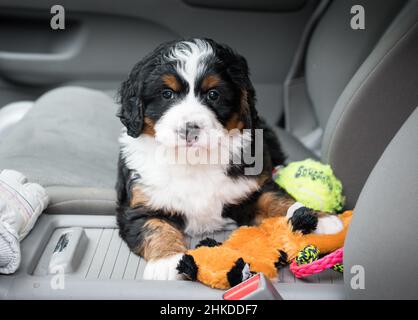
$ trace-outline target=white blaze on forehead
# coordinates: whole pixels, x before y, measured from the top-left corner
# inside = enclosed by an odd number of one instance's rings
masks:
[[[213,50],[210,44],[206,41],[199,39],[195,39],[191,41],[182,41],[176,44],[169,54],[167,59],[177,62],[177,70],[182,77],[188,82],[190,89],[191,94],[194,90],[194,84],[199,75],[203,74],[205,68],[204,59],[213,54]]]
[[[176,100],[160,118],[155,124],[155,140],[167,146],[186,146],[186,141],[178,136],[178,132],[185,127],[188,122],[193,123],[199,127],[199,139],[195,142],[195,146],[205,148],[208,140],[212,137],[220,137],[224,135],[222,125],[218,120],[215,113],[211,109],[204,105],[195,94],[195,83],[198,78],[204,74],[206,65],[206,58],[213,54],[213,49],[210,44],[206,41],[198,39],[194,39],[190,41],[183,41],[176,43],[166,56],[167,60],[176,64],[177,73],[189,84],[189,90],[186,96]]]

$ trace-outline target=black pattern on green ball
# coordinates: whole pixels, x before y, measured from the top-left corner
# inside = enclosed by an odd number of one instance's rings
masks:
[[[312,263],[313,261],[318,260],[319,256],[320,253],[318,248],[312,245],[307,245],[303,250],[299,252],[296,258],[295,258],[297,265]]]

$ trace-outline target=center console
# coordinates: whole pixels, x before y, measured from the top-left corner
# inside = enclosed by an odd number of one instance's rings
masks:
[[[223,291],[209,288],[197,282],[185,281],[159,281],[141,280],[146,261],[131,252],[119,236],[114,215],[54,215],[42,214],[34,228],[21,245],[22,262],[16,274],[9,275],[0,275],[0,299],[188,299],[222,299]],[[282,269],[278,280],[273,281],[275,287],[284,299],[344,299],[342,275],[331,270],[302,280],[297,280],[288,269]],[[223,231],[187,239],[189,247],[193,248],[202,238],[211,237],[222,243],[236,226],[231,223]]]

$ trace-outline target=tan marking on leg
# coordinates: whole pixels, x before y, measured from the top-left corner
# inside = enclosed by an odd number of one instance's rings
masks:
[[[152,260],[164,258],[180,253],[186,252],[187,250],[182,232],[167,222],[163,220],[155,218],[156,219],[151,219],[145,223],[144,227],[145,231],[145,239],[138,249],[137,247],[136,253],[140,255],[147,260]]]
[[[139,185],[134,185],[132,189],[131,190],[131,194],[130,207],[133,208],[140,206],[147,206],[149,203],[149,199],[144,193]]]
[[[268,181],[272,179],[272,175],[270,171],[271,170],[263,170],[256,178],[256,180],[260,188]]]
[[[278,196],[275,192],[266,192],[261,195],[257,201],[256,208],[255,224],[257,225],[261,223],[264,219],[277,216],[286,216],[288,208],[296,202],[293,198],[289,195]],[[328,213],[316,211],[314,209],[313,213],[319,218],[329,215]]]
[[[279,216],[286,216],[287,210],[291,205],[295,203],[295,200],[289,196],[283,195],[285,196],[279,196],[274,192],[265,192],[258,198],[256,206],[256,210],[255,223],[259,224],[265,219],[270,217]]]

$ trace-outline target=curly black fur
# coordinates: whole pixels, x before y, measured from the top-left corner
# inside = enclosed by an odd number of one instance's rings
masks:
[[[288,257],[287,253],[281,250],[279,250],[280,255],[278,259],[274,264],[276,268],[276,269],[280,269],[288,265]]]
[[[202,246],[211,247],[215,247],[221,245],[222,243],[215,240],[215,239],[207,237],[208,238],[206,238],[202,240],[197,244],[195,248],[201,247]]]
[[[234,265],[231,269],[227,274],[227,278],[229,283],[232,287],[237,285],[243,281],[243,270],[246,264],[244,260],[242,258],[238,258],[240,259],[237,259]]]
[[[180,274],[182,274],[188,278],[193,281],[197,280],[198,267],[197,266],[192,255],[185,254],[179,262],[177,266],[177,270],[178,270]]]
[[[296,231],[301,231],[303,235],[304,234],[308,234],[312,232],[317,228],[318,218],[314,211],[313,210],[306,207],[301,207],[295,211],[293,215],[289,220],[292,225],[293,230]]]

